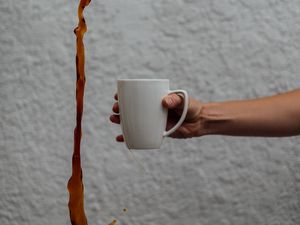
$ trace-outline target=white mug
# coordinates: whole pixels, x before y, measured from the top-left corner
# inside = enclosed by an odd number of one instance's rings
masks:
[[[188,95],[186,91],[182,90],[177,90],[169,91],[169,80],[165,79],[118,79],[118,96],[119,110],[123,134],[126,145],[130,149],[159,149],[162,143],[163,137],[170,135],[177,129],[179,128],[185,119],[188,107]],[[175,126],[170,129],[171,130],[166,131],[166,127],[168,110],[162,106],[162,98],[171,93],[179,93],[183,94],[184,100],[184,105],[181,117]]]

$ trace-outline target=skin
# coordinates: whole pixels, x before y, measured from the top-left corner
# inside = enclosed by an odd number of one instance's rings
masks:
[[[272,96],[255,99],[247,100],[232,101],[211,103],[206,103],[190,98],[188,112],[185,120],[181,127],[173,133],[170,137],[177,138],[186,138],[199,137],[205,135],[219,135],[269,137],[282,137],[300,135],[300,89]],[[170,94],[162,100],[163,106],[169,109],[167,129],[171,128],[179,119],[182,111],[183,101],[180,95],[174,94]],[[118,103],[115,102],[112,109],[114,114],[109,117],[113,123],[120,124],[119,109]],[[123,136],[119,135],[115,139],[120,142],[124,141]],[[114,99],[117,100],[117,94]]]

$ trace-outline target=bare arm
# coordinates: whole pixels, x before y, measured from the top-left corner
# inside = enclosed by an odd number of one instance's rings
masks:
[[[300,88],[293,91],[273,96],[250,100],[244,100],[213,103],[203,103],[191,98],[189,105],[188,113],[185,121],[179,129],[170,136],[174,138],[188,138],[206,135],[219,135],[250,136],[279,137],[300,135]],[[168,127],[172,127],[178,120],[181,114],[182,104],[182,98],[175,94],[171,94],[163,99],[163,105],[169,109]],[[115,123],[120,123],[119,115],[111,115],[111,121]],[[116,102],[113,108],[114,113],[118,113],[118,106]],[[121,135],[117,137],[117,141],[124,141]]]
[[[199,119],[202,121],[204,132],[208,134],[217,134],[241,136],[256,136],[277,137],[299,135],[300,133],[300,89],[290,92],[269,97],[267,97],[251,100],[234,101],[219,103],[213,103],[203,104]]]

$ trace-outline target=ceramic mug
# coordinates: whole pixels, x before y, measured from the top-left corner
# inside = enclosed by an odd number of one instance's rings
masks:
[[[118,92],[119,114],[120,112],[121,125],[124,138],[126,144],[129,149],[159,149],[162,143],[163,138],[173,133],[177,129],[179,128],[185,119],[188,107],[188,95],[186,91],[182,90],[169,90],[169,80],[165,79],[119,79],[117,83]],[[166,132],[166,129],[168,110],[162,106],[162,98],[171,93],[181,93],[184,98],[184,105],[181,117],[175,126]]]

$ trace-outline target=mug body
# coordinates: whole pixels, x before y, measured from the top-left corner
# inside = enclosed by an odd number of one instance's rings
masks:
[[[118,82],[118,99],[121,123],[124,139],[126,144],[129,149],[159,149],[163,139],[163,134],[166,128],[167,116],[168,110],[162,106],[162,98],[167,95],[169,90],[169,80],[165,79],[120,79]]]

